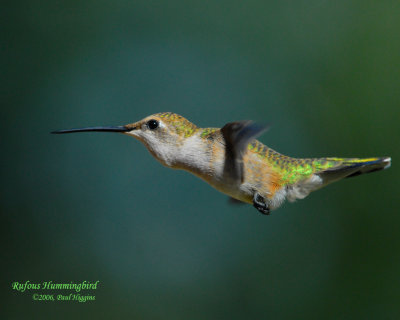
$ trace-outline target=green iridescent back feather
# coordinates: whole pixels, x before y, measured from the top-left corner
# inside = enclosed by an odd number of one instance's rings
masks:
[[[329,162],[324,159],[299,159],[286,156],[277,152],[258,141],[256,139],[248,145],[248,149],[258,155],[261,159],[269,164],[272,170],[278,173],[282,177],[281,180],[282,185],[291,184],[308,177],[317,171],[334,166],[334,164]]]
[[[219,131],[221,129],[217,128],[201,128],[202,132],[200,133],[200,137],[204,139],[209,139],[213,138],[215,132]]]

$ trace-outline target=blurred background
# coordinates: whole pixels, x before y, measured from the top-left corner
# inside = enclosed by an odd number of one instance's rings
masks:
[[[400,236],[399,175],[400,65],[400,3],[396,1],[131,1],[53,1],[5,1],[2,12],[1,81],[1,261],[4,268],[1,279],[3,319],[56,318],[205,319],[398,319],[400,315]],[[230,206],[226,197],[190,174],[163,168],[138,141],[123,135],[95,133],[58,136],[48,134],[52,130],[95,125],[120,125],[136,121],[160,111],[171,111],[182,115],[201,127],[220,127],[230,121],[248,119],[271,123],[273,128],[259,140],[278,151],[296,157],[342,156],[349,157],[392,156],[393,164],[389,170],[342,181],[312,194],[304,200],[286,204],[270,216],[263,216],[250,206]],[[94,294],[97,301],[84,303],[32,301],[32,291],[21,293],[11,289],[12,281],[40,283],[44,281],[65,282],[100,281],[98,290],[80,294]]]

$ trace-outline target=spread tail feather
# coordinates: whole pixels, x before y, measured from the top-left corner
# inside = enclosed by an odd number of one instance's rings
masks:
[[[391,163],[391,157],[382,157],[380,158],[369,158],[365,159],[351,158],[326,158],[327,162],[334,163],[332,167],[316,172],[316,174],[322,178],[322,186],[341,179],[346,178],[357,176],[361,174],[368,173],[385,169],[390,167]]]

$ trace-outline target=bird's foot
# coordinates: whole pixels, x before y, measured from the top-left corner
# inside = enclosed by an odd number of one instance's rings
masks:
[[[260,212],[265,215],[269,215],[270,214],[270,210],[266,199],[257,192],[254,194],[253,201],[253,206]]]

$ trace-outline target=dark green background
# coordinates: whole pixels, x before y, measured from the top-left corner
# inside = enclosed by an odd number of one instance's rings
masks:
[[[400,81],[399,55],[400,3],[396,1],[53,1],[10,1],[3,3],[1,29],[1,216],[2,311],[8,319],[44,318],[225,319],[398,319],[400,314],[399,159]],[[267,218],[250,206],[231,207],[224,196],[188,173],[166,169],[156,162],[137,140],[116,134],[49,135],[51,130],[92,125],[118,125],[133,122],[160,110],[180,113],[199,126],[221,126],[232,120],[251,119],[270,123],[274,126],[260,140],[278,151],[296,157],[342,156],[350,157],[393,156],[393,166],[389,170],[336,183],[294,204],[286,204]],[[32,302],[32,291],[20,293],[11,289],[12,281],[63,282],[100,281],[95,302],[82,303],[66,302]]]

